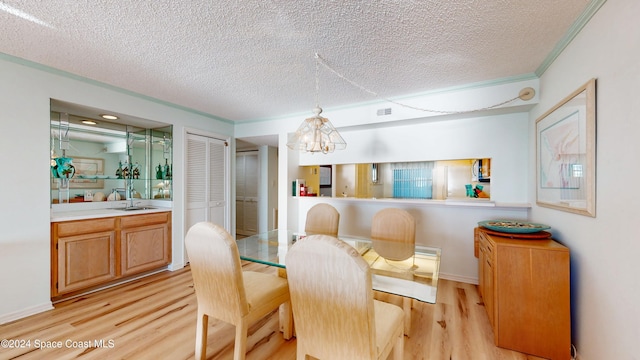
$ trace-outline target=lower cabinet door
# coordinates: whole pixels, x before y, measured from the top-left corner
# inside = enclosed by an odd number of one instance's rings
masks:
[[[166,265],[170,263],[170,246],[168,225],[165,223],[138,227],[121,230],[121,275],[125,276],[150,270]]]
[[[104,283],[116,278],[115,245],[115,231],[103,232],[58,238],[58,260],[57,293],[62,294]]]

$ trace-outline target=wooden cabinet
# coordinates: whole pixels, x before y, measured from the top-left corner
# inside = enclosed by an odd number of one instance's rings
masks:
[[[127,276],[164,266],[170,263],[170,248],[171,244],[168,240],[170,236],[169,233],[169,213],[157,213],[126,217],[121,218],[120,244],[121,254],[121,276]]]
[[[54,293],[66,293],[93,286],[116,279],[115,256],[115,244],[116,240],[115,225],[115,218],[100,219],[58,223],[52,229],[54,238],[52,253],[52,284]]]
[[[171,260],[171,212],[156,213],[51,223],[51,290],[52,298],[58,299],[77,294],[119,281],[131,276],[160,268],[169,264]]]
[[[568,248],[550,239],[521,239],[491,235],[479,228],[475,229],[475,250],[478,260],[479,290],[484,302],[494,333],[494,341],[497,346],[522,352],[549,359],[570,360],[571,354],[570,297],[570,256]]]

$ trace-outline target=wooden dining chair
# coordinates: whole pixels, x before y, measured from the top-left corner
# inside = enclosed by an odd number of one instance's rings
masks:
[[[387,208],[377,212],[372,219],[371,236],[373,249],[382,257],[390,262],[407,260],[415,255],[415,238],[416,226],[414,217],[405,210],[396,208]],[[405,314],[405,327],[404,334],[410,336],[412,300],[403,296],[402,301]],[[413,260],[409,266],[414,267]],[[379,298],[377,292],[375,298]],[[404,264],[397,266],[407,266]]]
[[[371,271],[368,264],[355,249],[346,243],[334,237],[326,235],[311,235],[293,245],[286,256],[286,263],[293,314],[296,325],[297,347],[297,360],[305,359],[307,355],[320,359],[386,359],[393,349],[393,358],[397,360],[403,359],[404,346],[403,325],[403,312],[398,306],[374,300],[373,296]]]
[[[206,359],[206,353],[208,320],[209,316],[236,325],[235,337],[234,359],[245,359],[248,329],[249,325],[269,314],[284,303],[288,304],[290,298],[287,280],[278,276],[248,271],[243,272],[236,242],[224,228],[209,222],[200,222],[190,228],[184,241],[189,258],[197,301],[197,320],[195,354],[196,359]],[[287,328],[283,330],[285,338],[291,337],[291,329]]]
[[[337,237],[339,224],[340,214],[333,206],[325,203],[319,203],[309,209],[306,216],[305,231],[306,235],[323,234]]]

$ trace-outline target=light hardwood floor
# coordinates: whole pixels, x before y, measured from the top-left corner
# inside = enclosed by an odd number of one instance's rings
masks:
[[[4,346],[0,348],[0,359],[193,359],[194,351],[197,306],[190,271],[187,267],[178,271],[161,273],[123,285],[56,304],[55,309],[0,326],[0,339],[21,340],[24,347],[11,349]],[[405,359],[504,360],[541,359],[496,347],[485,310],[475,285],[440,279],[436,305],[414,301],[411,336],[405,338]],[[285,341],[278,330],[277,313],[250,327],[246,359],[295,359],[296,340]],[[210,319],[207,359],[233,359],[234,328],[230,325]],[[255,263],[244,263],[244,269],[276,273],[275,269]],[[61,346],[61,348],[36,349],[38,345]],[[104,347],[95,347],[101,340]],[[396,301],[388,295],[387,301]]]

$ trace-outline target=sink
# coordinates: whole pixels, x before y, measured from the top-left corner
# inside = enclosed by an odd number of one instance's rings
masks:
[[[145,206],[132,206],[134,207],[117,208],[117,210],[128,211],[147,210],[152,209],[156,209],[155,207]]]

